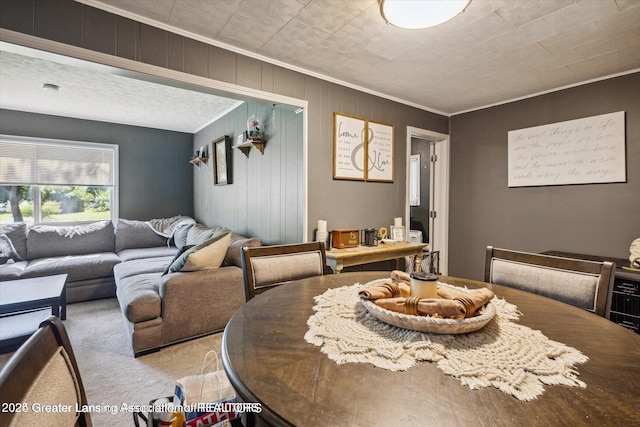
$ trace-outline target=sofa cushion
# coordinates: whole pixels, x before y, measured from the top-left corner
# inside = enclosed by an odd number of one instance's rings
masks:
[[[84,301],[88,301],[106,298],[115,298],[116,292],[115,282],[113,276],[104,277],[84,280],[72,281],[68,281],[66,285],[66,292],[67,304]]]
[[[29,260],[52,257],[75,255],[95,254],[105,252],[114,252],[115,243],[114,229],[111,221],[102,221],[89,224],[74,226],[64,226],[34,225],[29,228],[27,243],[27,252]]]
[[[188,271],[196,271],[212,269],[220,267],[225,257],[231,236],[230,232],[223,234],[219,234],[201,243],[190,248],[176,258],[169,268],[169,272]]]
[[[10,238],[5,234],[0,234],[0,265],[5,264],[9,261],[18,262],[23,260],[17,252]]]
[[[161,316],[161,299],[159,293],[160,273],[148,273],[135,275],[121,279],[117,284],[116,294],[122,311],[129,322],[133,323],[140,322],[157,318]]]
[[[161,246],[163,247],[142,248],[128,249],[118,252],[118,255],[122,262],[132,260],[141,259],[163,257],[168,257],[175,256],[175,255],[179,249],[173,246]]]
[[[213,230],[201,224],[195,224],[190,227],[187,233],[187,237],[185,242],[183,246],[188,245],[195,245],[209,239],[213,236]]]
[[[242,260],[241,247],[255,247],[263,245],[261,239],[257,238],[249,238],[233,233],[223,262],[223,266],[234,265],[242,268]]]
[[[122,219],[118,219],[115,232],[115,251],[119,252],[126,249],[155,247],[168,245],[168,239],[156,233],[150,226],[148,222],[144,221]]]
[[[114,267],[114,275],[116,280],[116,284],[118,284],[125,278],[141,274],[154,273],[163,272],[167,265],[172,259],[172,257],[155,257],[157,258],[142,259],[138,259],[122,262]]]
[[[24,223],[12,223],[8,224],[0,225],[0,234],[5,234],[11,240],[13,245],[17,252],[23,260],[27,260],[27,225]]]
[[[173,235],[172,244],[178,248],[181,248],[187,245],[187,237],[189,230],[196,224],[187,224],[177,228]]]
[[[184,245],[197,245],[216,236],[223,235],[231,231],[224,227],[219,227],[209,228],[201,224],[196,224],[189,228],[187,235],[187,239]]]
[[[104,252],[94,254],[39,258],[30,262],[22,274],[21,278],[25,278],[38,277],[59,274],[68,274],[68,282],[73,281],[107,277],[112,275],[114,266],[121,262],[116,254],[112,252]]]
[[[0,281],[12,280],[19,279],[28,264],[28,261],[19,261],[21,262],[9,263],[0,266]]]

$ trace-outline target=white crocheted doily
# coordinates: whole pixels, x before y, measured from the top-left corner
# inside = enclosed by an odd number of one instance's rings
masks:
[[[544,385],[562,385],[587,387],[577,376],[576,364],[587,362],[588,358],[576,349],[549,339],[540,332],[514,322],[520,315],[516,306],[496,297],[491,301],[496,305],[497,313],[493,320],[480,330],[472,333],[459,335],[443,335],[423,333],[400,328],[384,323],[374,317],[359,302],[358,292],[367,286],[358,284],[328,290],[315,298],[314,314],[308,320],[309,331],[304,335],[307,342],[321,347],[321,351],[339,364],[350,363],[369,363],[378,367],[394,371],[403,371],[422,361],[437,362],[437,366],[445,373],[453,376],[472,389],[492,386],[521,400],[531,400],[537,398],[544,390]]]

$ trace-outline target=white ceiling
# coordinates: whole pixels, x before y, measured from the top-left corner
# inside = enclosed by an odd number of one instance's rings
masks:
[[[480,108],[611,76],[640,70],[640,0],[473,0],[465,13],[442,25],[424,30],[402,30],[386,24],[381,17],[377,0],[75,0],[115,13],[305,73],[429,110],[449,115]],[[0,108],[4,108],[194,133],[239,105],[239,101],[133,78],[111,68],[49,54],[43,54],[0,43]],[[44,82],[61,86],[58,92],[42,91]]]
[[[240,105],[240,101],[204,93],[141,80],[125,76],[118,70],[70,58],[0,43],[0,108],[146,127],[190,133],[194,133]],[[43,89],[43,84],[53,84],[60,87],[57,91]]]
[[[301,71],[406,102],[432,111],[454,114],[640,69],[640,0],[473,0],[465,12],[447,23],[425,30],[403,30],[386,24],[380,15],[378,0],[76,0],[128,17],[209,42]]]

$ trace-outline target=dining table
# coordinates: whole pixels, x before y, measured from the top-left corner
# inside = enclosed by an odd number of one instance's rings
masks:
[[[405,369],[384,369],[371,363],[334,360],[319,346],[304,339],[310,328],[309,319],[317,313],[318,297],[329,291],[389,278],[390,271],[361,271],[319,276],[289,282],[261,294],[246,303],[231,318],[224,331],[221,348],[223,365],[239,401],[254,404],[260,409],[246,414],[247,424],[277,426],[573,426],[581,425],[608,426],[640,425],[640,335],[588,311],[545,297],[511,288],[464,278],[440,275],[439,282],[467,289],[488,288],[501,300],[517,307],[518,317],[509,321],[586,355],[585,360],[566,369],[583,385],[542,384],[539,393],[530,399],[520,399],[493,386],[472,387],[460,381],[460,376],[446,374],[436,361],[419,361]],[[427,342],[439,338],[426,332],[421,338]],[[514,357],[518,357],[517,351],[506,347],[505,352],[514,351]]]

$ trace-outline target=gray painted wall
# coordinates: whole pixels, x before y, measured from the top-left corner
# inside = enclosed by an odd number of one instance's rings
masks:
[[[329,228],[354,228],[377,227],[391,224],[394,217],[404,216],[406,184],[406,127],[410,126],[448,134],[448,118],[341,86],[196,41],[68,0],[54,2],[28,0],[19,2],[1,2],[0,27],[100,52],[237,85],[308,101],[309,169],[307,238],[312,239],[318,218],[327,220]],[[333,112],[340,112],[395,125],[395,174],[393,183],[370,183],[332,180]]]
[[[261,237],[264,244],[279,244],[301,242],[303,233],[304,200],[303,185],[303,127],[302,116],[297,114],[289,107],[266,105],[254,103],[245,103],[196,134],[194,138],[194,151],[205,145],[212,154],[212,141],[225,135],[231,137],[231,145],[239,142],[237,136],[247,130],[247,118],[254,114],[259,120],[267,141],[263,155],[255,148],[251,148],[248,159],[239,149],[232,149],[232,185],[214,185],[213,172],[213,159],[205,166],[194,168],[194,208],[196,217],[204,224],[210,226],[222,225],[241,235]]]
[[[622,258],[628,258],[631,241],[640,236],[640,72],[504,105],[451,117],[450,239],[449,274],[477,279],[483,278],[484,252],[487,245],[533,252],[553,250]],[[617,183],[534,187],[507,188],[507,131],[603,114],[618,111],[626,111],[626,161],[627,183]]]
[[[193,197],[192,166],[188,163],[192,150],[192,134],[173,132],[147,128],[29,113],[1,109],[0,114],[0,134],[115,144],[119,145],[119,214],[121,218],[146,220],[182,214],[193,216]]]
[[[410,126],[442,133],[448,133],[448,118],[316,79],[305,77],[298,77],[304,84],[304,97],[309,100],[309,166],[310,170],[309,187],[309,238],[313,238],[313,231],[319,218],[327,220],[329,229],[340,228],[377,228],[393,224],[393,217],[405,217],[407,168],[406,159],[407,152],[406,127]],[[333,145],[333,112],[341,112],[372,120],[394,125],[394,183],[382,183],[336,180],[332,179]]]

